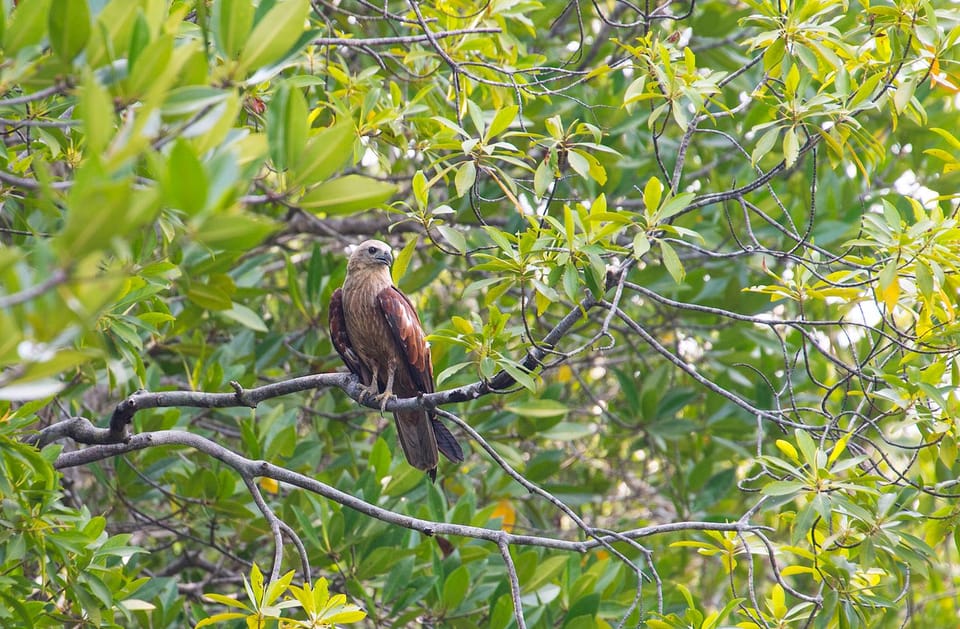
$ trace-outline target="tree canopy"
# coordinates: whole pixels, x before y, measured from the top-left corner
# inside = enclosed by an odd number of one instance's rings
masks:
[[[569,0],[2,0],[0,33],[0,623],[4,626],[355,626],[720,628],[938,626],[957,611],[960,289],[959,10],[947,0]],[[345,372],[326,332],[327,301],[343,280],[349,247],[371,237],[394,246],[393,280],[410,296],[430,337],[438,393],[388,403],[388,409],[431,407],[465,446],[464,463],[441,462],[436,483],[404,461],[392,423]]]

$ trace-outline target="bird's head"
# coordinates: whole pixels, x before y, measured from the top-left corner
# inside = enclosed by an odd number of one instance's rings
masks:
[[[365,269],[371,269],[382,267],[389,269],[393,262],[393,257],[390,246],[386,243],[378,240],[367,240],[356,247],[349,258],[348,269],[360,270]]]

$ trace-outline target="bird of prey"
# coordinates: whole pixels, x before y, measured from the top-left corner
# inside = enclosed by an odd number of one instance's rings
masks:
[[[390,396],[413,397],[435,391],[430,351],[418,316],[410,300],[393,284],[390,271],[393,258],[389,245],[379,240],[367,240],[359,245],[349,257],[344,285],[333,292],[329,308],[329,327],[332,343],[345,364],[380,404],[383,411]],[[455,463],[463,461],[463,452],[458,442],[432,411],[418,409],[394,412],[400,443],[407,460],[413,466],[426,472],[435,480],[439,452]]]

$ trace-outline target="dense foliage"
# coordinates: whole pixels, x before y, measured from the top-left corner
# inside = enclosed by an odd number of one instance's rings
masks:
[[[960,10],[948,0],[689,0],[673,2],[486,0],[2,0],[0,39],[0,626],[296,626],[591,627],[927,627],[957,616],[958,473],[960,230],[958,226]],[[434,403],[468,452],[463,465],[442,464],[436,484],[404,462],[390,418],[357,403],[357,384],[344,374],[326,333],[326,303],[344,276],[348,247],[373,236],[395,245],[394,277],[415,303],[431,339],[439,394],[410,404]]]

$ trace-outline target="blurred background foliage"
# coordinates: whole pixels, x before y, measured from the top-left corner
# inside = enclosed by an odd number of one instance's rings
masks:
[[[402,461],[391,422],[329,388],[268,400],[254,409],[158,408],[138,413],[133,431],[183,430],[209,437],[233,451],[305,474],[384,509],[421,518],[574,541],[609,532],[626,535],[608,549],[578,554],[536,546],[511,546],[527,627],[939,627],[957,618],[958,256],[958,9],[947,0],[705,0],[698,2],[399,0],[0,0],[0,465],[0,625],[183,627],[201,621],[242,625],[249,612],[303,623],[360,622],[362,626],[516,627],[508,573],[496,544],[469,538],[434,539],[264,478],[263,497],[303,541],[316,588],[305,590],[296,549],[284,546],[281,582],[265,583],[259,567],[271,565],[270,525],[235,469],[196,450],[161,446],[57,471],[60,453],[85,446],[68,439],[39,450],[24,442],[34,431],[78,415],[104,427],[117,403],[138,389],[224,392],[342,368],[326,334],[326,303],[344,277],[347,246],[375,236],[396,246],[395,278],[412,299],[431,338],[439,390],[510,374],[516,387],[446,408],[468,422],[509,465],[577,513],[586,527],[514,479],[461,432],[468,459],[457,467],[443,462],[436,485]],[[580,311],[583,318],[547,347],[541,343],[564,316]],[[539,368],[523,366],[533,349],[543,350]],[[223,601],[257,599],[241,609]]]

